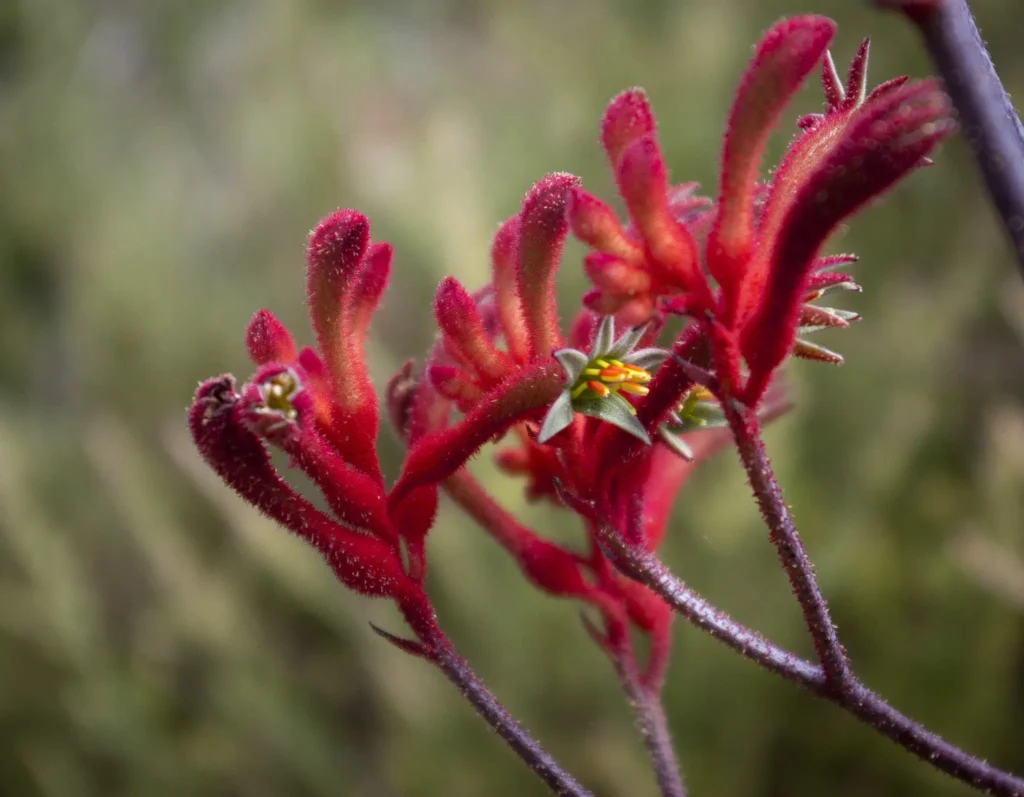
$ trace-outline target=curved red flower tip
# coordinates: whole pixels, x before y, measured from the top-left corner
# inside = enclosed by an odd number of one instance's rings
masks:
[[[299,367],[271,364],[262,367],[242,389],[238,405],[239,416],[255,434],[286,452],[294,463],[317,485],[336,518],[346,526],[370,533],[392,543],[397,539],[388,521],[383,489],[377,480],[349,465],[316,429],[314,400]]]
[[[389,505],[397,505],[415,488],[440,482],[458,470],[489,440],[499,438],[516,423],[538,415],[552,404],[562,391],[563,371],[554,359],[548,359],[528,369],[515,373],[484,396],[455,426],[430,433],[417,440],[409,449],[401,474],[388,496]]]
[[[391,247],[385,244],[369,245],[369,221],[354,210],[339,210],[322,221],[311,233],[307,249],[307,292],[312,322],[329,378],[332,407],[328,439],[353,465],[380,480],[380,472],[375,450],[378,421],[376,397],[364,357],[363,340],[371,316],[386,285],[391,261]]]
[[[835,30],[835,24],[828,18],[806,15],[780,21],[762,37],[738,90],[729,116],[723,150],[718,214],[708,244],[708,268],[727,295],[727,304],[734,302],[737,283],[742,277],[751,249],[754,230],[753,201],[761,159],[769,136],[790,99],[824,54]]]
[[[295,492],[278,476],[261,441],[242,418],[241,397],[235,392],[233,377],[223,376],[204,382],[198,389],[188,414],[189,427],[194,441],[203,458],[225,482],[247,502],[318,549],[343,584],[361,594],[403,600],[418,589],[404,572],[400,558],[394,548],[377,538],[358,533],[332,520]]]
[[[616,169],[617,184],[631,218],[646,246],[648,266],[656,277],[677,288],[702,295],[707,293],[707,286],[700,268],[696,243],[686,227],[678,223],[670,211],[668,197],[668,173],[657,142],[653,134],[648,134],[635,140],[623,150]]]
[[[350,313],[350,331],[353,348],[358,352],[362,351],[371,319],[379,305],[389,279],[393,255],[393,250],[390,244],[383,242],[374,242],[368,248],[357,273]]]
[[[246,348],[250,358],[256,366],[274,362],[289,362],[295,359],[296,354],[295,343],[289,331],[268,309],[261,309],[254,314],[247,327],[245,336]]]
[[[324,359],[334,387],[335,399],[347,406],[360,405],[365,401],[366,386],[360,378],[361,359],[352,344],[349,325],[349,314],[358,272],[369,242],[370,226],[364,215],[352,210],[339,210],[319,223],[310,236],[307,249],[307,291],[311,317],[320,352]]]
[[[520,364],[526,363],[530,356],[530,344],[518,282],[517,269],[520,215],[516,214],[505,221],[494,236],[491,252],[492,276],[497,314],[510,356]]]
[[[614,315],[621,311],[626,305],[635,300],[649,298],[645,304],[653,305],[652,292],[655,286],[651,275],[648,270],[603,252],[592,252],[584,257],[584,271],[599,293],[601,300],[600,308],[591,308],[603,315]]]
[[[487,390],[503,380],[515,366],[508,355],[494,346],[486,332],[474,299],[454,277],[446,276],[436,290],[434,303],[435,317],[442,333],[446,352],[458,363],[471,371],[479,385]]]
[[[742,347],[752,372],[742,399],[752,406],[760,398],[774,370],[794,347],[808,278],[820,246],[840,222],[909,173],[954,129],[949,100],[934,81],[923,81],[899,87],[863,104],[847,122],[822,161],[802,181],[783,218],[773,242],[768,270],[768,281],[753,319],[743,330]]]
[[[616,96],[609,104],[602,118],[600,130],[600,139],[613,169],[617,166],[619,159],[626,147],[642,136],[654,133],[656,129],[655,120],[645,93],[642,88],[632,88]]]
[[[441,396],[453,402],[461,412],[467,412],[483,398],[484,394],[472,376],[454,366],[443,364],[427,366],[427,378]]]
[[[625,233],[614,212],[603,202],[578,186],[571,190],[567,211],[570,226],[577,239],[607,255],[634,265],[642,265],[644,258],[643,248]]]
[[[554,173],[542,179],[529,191],[524,199],[519,221],[517,256],[517,281],[532,358],[546,357],[563,344],[558,322],[555,278],[568,229],[566,210],[570,190],[580,182],[577,177],[564,173]]]

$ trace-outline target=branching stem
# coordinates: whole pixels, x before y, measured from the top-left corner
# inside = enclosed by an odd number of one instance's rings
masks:
[[[657,691],[644,687],[634,665],[631,669],[617,666],[624,691],[629,698],[634,711],[635,718],[649,756],[662,797],[686,797],[687,793],[675,753],[662,702]]]
[[[609,557],[624,574],[648,586],[689,622],[763,667],[832,702],[908,751],[945,773],[995,797],[1024,797],[1024,779],[1016,777],[972,756],[934,734],[898,711],[860,682],[847,667],[842,681],[830,680],[823,668],[773,643],[736,621],[692,590],[678,578],[651,552],[627,545],[615,529],[606,525],[598,525],[600,539]],[[773,507],[773,517],[778,515],[779,507]]]
[[[840,643],[825,600],[817,583],[812,563],[807,555],[773,472],[762,442],[756,413],[729,399],[722,403],[726,418],[732,431],[740,458],[779,557],[801,609],[825,676],[827,688],[840,693],[851,676],[845,652]]]
[[[592,797],[591,793],[559,765],[523,727],[510,714],[473,671],[469,665],[454,649],[446,638],[440,637],[430,658],[457,688],[484,720],[516,753],[527,765],[554,793],[563,797]]]

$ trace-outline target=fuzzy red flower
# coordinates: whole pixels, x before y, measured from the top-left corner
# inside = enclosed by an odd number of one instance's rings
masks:
[[[788,354],[835,362],[842,358],[799,337],[818,328],[849,325],[856,314],[810,304],[831,289],[859,289],[850,277],[832,270],[855,259],[849,255],[821,257],[820,249],[837,224],[917,167],[952,128],[948,102],[935,83],[893,80],[866,91],[867,41],[842,82],[826,49],[835,28],[827,19],[807,15],[778,23],[762,38],[736,95],[724,139],[719,196],[715,202],[697,195],[694,182],[671,186],[647,98],[635,88],[612,100],[599,132],[630,220],[624,225],[571,174],[549,174],[526,194],[519,212],[499,227],[491,251],[492,277],[483,288],[470,291],[451,276],[442,281],[433,300],[438,339],[419,372],[408,362],[387,385],[387,414],[408,450],[401,472],[389,490],[376,455],[379,409],[364,357],[364,340],[391,273],[392,248],[371,240],[369,220],[354,210],[337,210],[310,234],[306,262],[308,305],[317,347],[297,349],[291,334],[267,309],[255,313],[245,339],[257,373],[239,390],[229,376],[202,384],[188,416],[193,437],[205,459],[238,494],[319,549],[344,584],[360,593],[394,599],[419,639],[387,638],[407,651],[427,655],[439,637],[424,586],[427,539],[442,488],[503,546],[532,584],[553,595],[577,599],[597,610],[604,626],[591,632],[619,666],[634,656],[627,631],[630,623],[652,642],[642,682],[656,691],[667,659],[671,616],[660,597],[619,575],[600,540],[608,528],[636,550],[654,551],[663,539],[674,497],[697,462],[725,443],[721,403],[738,401],[768,417],[780,412],[786,402],[773,379]],[[528,497],[552,500],[581,516],[588,534],[582,553],[552,543],[513,518],[463,467],[485,444],[508,436],[497,460],[506,473],[525,476]],[[762,152],[791,95],[820,63],[826,100],[825,112],[799,119],[800,131],[768,184],[758,180]],[[565,333],[559,323],[555,276],[569,232],[591,247],[583,266],[594,287]],[[270,465],[267,446],[279,448],[322,491],[328,511],[322,513],[293,491]],[[692,319],[664,349],[657,345],[667,313]]]
[[[909,82],[902,76],[867,91],[868,41],[863,42],[843,83],[826,49],[835,25],[822,17],[804,16],[779,22],[762,37],[733,102],[724,142],[719,196],[714,203],[694,197],[694,183],[670,187],[656,137],[653,115],[642,90],[629,90],[612,101],[604,115],[601,138],[631,220],[624,228],[605,204],[576,187],[570,205],[570,222],[576,236],[594,249],[583,262],[595,290],[584,299],[589,306],[637,324],[666,312],[692,316],[702,326],[711,350],[701,366],[709,366],[721,392],[757,407],[781,362],[790,354],[838,364],[842,357],[798,337],[820,328],[846,326],[859,317],[854,313],[809,304],[831,289],[860,290],[851,277],[831,270],[855,260],[851,255],[820,257],[820,248],[840,222],[928,160],[926,156],[953,128],[948,100],[934,81]],[[768,183],[759,182],[760,161],[769,136],[792,95],[819,63],[826,100],[824,112],[799,119],[800,131]]]

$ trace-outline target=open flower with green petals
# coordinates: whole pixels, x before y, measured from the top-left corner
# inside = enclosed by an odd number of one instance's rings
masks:
[[[646,326],[629,328],[616,339],[613,316],[605,316],[600,323],[589,354],[568,347],[553,353],[567,375],[565,389],[548,410],[537,438],[539,443],[546,442],[570,425],[576,413],[591,416],[612,424],[650,444],[650,437],[637,419],[635,407],[624,395],[647,396],[647,383],[652,379],[650,371],[670,355],[661,348],[635,348],[643,337]]]
[[[659,439],[677,454],[688,461],[694,461],[694,453],[682,436],[687,433],[727,425],[722,410],[715,396],[703,385],[695,385],[681,401],[674,412],[670,413],[667,422],[661,425],[658,430]]]

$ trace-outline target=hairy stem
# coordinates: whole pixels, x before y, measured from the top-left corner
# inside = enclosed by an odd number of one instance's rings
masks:
[[[759,424],[755,413],[727,399],[723,407],[751,486],[769,531],[769,536],[776,550],[802,611],[826,679],[826,686],[835,691],[842,691],[850,673],[846,655],[838,638],[825,600],[818,586],[811,561],[807,555],[784,500],[761,440]]]
[[[564,797],[591,797],[591,793],[566,772],[510,714],[487,688],[466,662],[452,647],[450,642],[444,637],[432,639],[434,648],[430,658],[457,688],[479,714],[553,792]]]
[[[635,718],[649,756],[662,797],[686,797],[686,790],[672,743],[671,736],[659,694],[643,685],[635,668],[617,666],[622,684],[633,708]]]
[[[993,203],[1011,240],[1020,266],[1024,271],[1024,129],[985,47],[966,0],[874,0],[880,5],[901,10],[915,23],[956,107],[963,136],[973,153]]]
[[[831,689],[822,668],[767,640],[763,636],[739,623],[701,597],[673,574],[653,553],[627,546],[617,532],[609,526],[599,526],[601,541],[618,568],[626,575],[648,586],[691,623],[763,667],[830,701],[867,724],[903,748],[945,773],[995,797],[1024,797],[1024,779],[1016,777],[972,756],[927,730],[895,709],[850,674],[841,692]]]
[[[638,673],[635,657],[623,628],[621,644],[614,645],[614,650],[601,643],[599,632],[595,632],[595,638],[607,650],[631,705],[663,797],[685,797],[686,793],[658,693],[668,657],[668,644],[652,640],[649,663],[653,679],[650,684]],[[466,470],[462,469],[444,481],[446,492],[500,544],[519,560],[519,543],[524,535],[532,534],[491,498]]]

